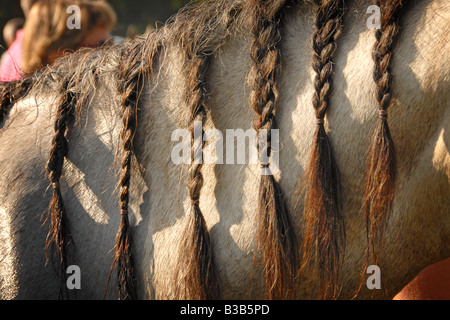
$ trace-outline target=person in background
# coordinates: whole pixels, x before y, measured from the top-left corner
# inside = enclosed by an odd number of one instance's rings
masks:
[[[8,21],[3,29],[3,38],[7,48],[9,48],[14,42],[16,38],[17,31],[18,31],[23,28],[25,21],[23,18],[15,18]],[[5,51],[1,56],[0,61],[0,65],[5,57],[9,54]]]
[[[0,72],[0,81],[9,81],[18,79],[24,74],[30,74],[35,72],[48,64],[52,64],[55,60],[63,55],[77,50],[83,47],[95,48],[108,42],[111,37],[110,33],[114,26],[117,20],[116,14],[112,8],[106,1],[100,0],[96,1],[86,0],[37,0],[33,5],[27,16],[23,31],[22,48],[22,57],[18,74],[7,74]],[[68,7],[72,5],[80,7],[80,28],[69,28],[67,24],[68,19],[74,14],[71,11],[67,12]]]
[[[12,43],[8,46],[8,50],[2,55],[0,66],[0,82],[6,82],[20,79],[21,75],[22,53],[23,33],[23,29],[20,28],[14,32],[14,39]],[[20,4],[26,20],[29,14],[31,8],[38,0],[20,0]],[[4,39],[7,44],[7,34],[5,38],[5,32],[10,33],[7,29],[8,25],[6,25],[3,31],[4,33]]]
[[[41,0],[32,7],[24,28],[23,51],[23,58],[22,63],[24,72],[28,73],[32,73],[48,64],[52,64],[57,58],[83,47],[87,47],[94,48],[100,45],[106,44],[111,37],[110,33],[116,22],[117,18],[115,13],[111,6],[105,1],[96,1],[80,0],[76,1],[68,0]],[[67,23],[68,19],[72,16],[72,12],[67,13],[67,8],[72,5],[77,5],[80,9],[80,28],[68,28]]]
[[[415,278],[399,293],[394,298],[394,300],[450,300],[450,258],[437,262],[426,268]]]
[[[6,23],[3,29],[3,38],[7,47],[9,48],[12,44],[16,38],[16,33],[23,28],[25,21],[23,18],[13,18]]]

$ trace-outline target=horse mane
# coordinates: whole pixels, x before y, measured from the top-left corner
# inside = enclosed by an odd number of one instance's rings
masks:
[[[259,134],[264,129],[270,137],[270,130],[276,127],[275,111],[278,107],[278,77],[281,71],[281,43],[283,39],[280,27],[285,9],[306,1],[315,8],[314,33],[312,37],[312,67],[316,74],[312,104],[317,123],[309,164],[300,179],[298,196],[304,199],[303,227],[304,235],[301,251],[300,271],[311,263],[315,263],[319,274],[319,296],[336,298],[339,269],[344,255],[345,233],[341,196],[338,167],[333,155],[333,149],[324,125],[328,108],[332,79],[332,66],[345,14],[344,0],[276,0],[272,1],[256,0],[247,1],[216,0],[188,6],[170,19],[164,27],[114,46],[82,50],[63,57],[51,65],[24,79],[2,85],[0,96],[0,124],[14,104],[30,92],[49,93],[59,97],[54,126],[55,131],[47,165],[48,176],[53,189],[53,194],[49,210],[50,227],[46,248],[56,248],[61,268],[61,281],[64,281],[64,269],[67,264],[68,247],[71,243],[69,226],[59,182],[69,147],[67,138],[96,89],[101,83],[112,82],[121,101],[122,127],[118,152],[121,157],[120,177],[118,182],[120,223],[116,238],[114,256],[110,273],[117,267],[119,299],[133,299],[137,297],[132,249],[132,231],[128,219],[129,190],[131,175],[131,157],[134,151],[134,137],[138,128],[137,109],[145,80],[153,74],[156,62],[163,63],[166,58],[162,53],[176,47],[182,54],[186,84],[185,101],[190,113],[186,123],[191,133],[192,143],[191,161],[186,184],[191,203],[178,264],[176,298],[199,299],[215,299],[220,297],[220,289],[209,232],[200,205],[200,195],[203,184],[202,164],[196,161],[195,146],[205,147],[203,141],[194,141],[194,131],[197,122],[204,123],[208,114],[205,102],[209,93],[206,78],[212,58],[232,35],[246,29],[251,31],[252,41],[249,59],[253,62],[249,74],[251,93],[249,104],[255,112],[253,126]],[[380,119],[372,139],[369,155],[364,200],[367,234],[367,263],[371,256],[377,263],[384,228],[393,202],[396,172],[394,144],[389,132],[387,112],[390,103],[392,75],[390,69],[395,42],[399,35],[399,19],[408,0],[376,1],[382,11],[382,28],[376,31],[373,57],[375,64],[374,79],[380,112]],[[266,285],[266,299],[290,298],[295,296],[293,283],[298,266],[299,248],[281,187],[272,175],[262,175],[259,188],[257,250],[261,253]],[[271,147],[268,143],[260,147],[270,156]],[[269,169],[269,164],[261,163],[262,169]]]

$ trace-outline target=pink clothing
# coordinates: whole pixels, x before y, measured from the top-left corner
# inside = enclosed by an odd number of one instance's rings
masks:
[[[21,78],[22,74],[22,49],[23,33],[23,29],[19,29],[16,34],[16,38],[14,41],[2,57],[0,68],[0,82],[5,82],[17,80]]]

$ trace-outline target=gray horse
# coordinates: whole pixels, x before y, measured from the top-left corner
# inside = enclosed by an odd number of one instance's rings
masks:
[[[450,256],[450,157],[449,150],[450,4],[447,0],[401,1],[381,1],[380,29],[368,29],[366,9],[375,3],[367,1],[243,1],[217,0],[184,9],[162,28],[115,46],[77,52],[62,58],[34,75],[4,86],[1,97],[0,162],[0,298],[6,299],[51,299],[61,297],[92,299],[110,298],[167,299],[237,299],[392,298],[426,266]],[[258,148],[271,158],[279,156],[278,171],[272,161],[250,164],[173,163],[171,155],[176,142],[171,135],[178,129],[187,129],[192,141],[190,157],[218,142],[194,131],[238,129],[279,133],[279,147],[267,140]],[[69,289],[71,264],[80,267],[81,289]]]

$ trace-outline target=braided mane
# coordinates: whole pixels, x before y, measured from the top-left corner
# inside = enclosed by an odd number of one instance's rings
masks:
[[[376,98],[379,108],[379,119],[373,135],[369,151],[364,200],[364,209],[368,240],[367,248],[368,254],[368,260],[373,257],[373,262],[377,265],[382,243],[384,230],[391,210],[395,191],[397,165],[395,148],[388,124],[388,111],[392,95],[391,85],[392,81],[391,65],[394,49],[400,33],[399,19],[402,7],[406,4],[407,0],[394,0],[392,1],[376,1],[383,13],[381,28],[375,32],[375,43],[373,49],[373,58],[375,65],[373,76],[376,86]]]
[[[258,147],[260,156],[261,168],[261,177],[259,189],[258,228],[256,242],[258,250],[261,251],[266,282],[266,299],[282,299],[293,296],[293,289],[297,252],[296,240],[283,198],[283,194],[279,185],[270,171],[269,163],[263,163],[261,157],[263,153],[270,159],[271,151],[271,130],[275,128],[275,111],[278,106],[278,96],[277,79],[280,72],[281,42],[280,22],[285,1],[249,1],[252,12],[252,28],[253,40],[250,55],[254,65],[251,71],[253,82],[251,86],[251,106],[256,114],[252,125],[259,135]],[[261,136],[261,131],[265,131],[265,137]]]
[[[283,190],[270,171],[271,131],[276,129],[276,112],[279,107],[279,77],[281,70],[282,23],[286,8],[307,1],[281,0],[215,0],[188,7],[170,20],[165,27],[118,45],[91,50],[82,50],[61,59],[36,74],[19,81],[1,85],[0,102],[0,123],[3,123],[13,105],[30,91],[53,94],[59,96],[54,125],[54,134],[46,168],[53,192],[49,210],[50,228],[45,249],[55,248],[60,269],[61,282],[59,290],[60,297],[68,296],[63,290],[64,278],[69,259],[68,247],[72,242],[69,226],[71,218],[64,205],[60,184],[65,158],[69,155],[69,131],[88,104],[89,98],[104,79],[112,80],[121,104],[122,127],[118,152],[121,157],[121,166],[118,180],[120,224],[116,236],[113,260],[109,276],[117,267],[119,299],[137,299],[135,269],[133,259],[133,229],[128,220],[130,195],[131,166],[134,149],[134,138],[139,128],[138,109],[140,96],[149,77],[154,74],[154,66],[157,62],[163,65],[165,57],[160,53],[175,48],[180,51],[183,59],[183,76],[186,84],[185,107],[190,111],[185,123],[191,135],[192,149],[186,184],[190,201],[179,257],[175,293],[178,299],[220,299],[220,285],[214,258],[214,241],[209,232],[200,203],[203,184],[202,162],[199,153],[205,146],[203,124],[208,118],[207,100],[209,91],[207,78],[211,61],[230,36],[247,28],[251,36],[249,81],[250,93],[248,104],[254,112],[253,128],[257,131],[259,139],[266,134],[265,142],[259,144],[259,153],[268,155],[269,162],[261,162],[261,173],[258,197],[256,251],[261,255],[263,272],[265,279],[265,296],[269,299],[295,298],[294,282],[296,273],[312,264],[318,272],[320,281],[318,295],[322,298],[336,298],[338,293],[339,268],[343,260],[345,244],[345,231],[341,195],[347,191],[342,190],[332,144],[340,141],[330,141],[325,125],[328,108],[340,108],[330,101],[334,58],[345,18],[345,0],[317,0],[312,39],[312,67],[315,73],[312,106],[317,122],[308,165],[301,177],[297,196],[304,199],[303,238],[295,234],[290,219],[297,219],[284,202]],[[396,41],[400,34],[400,17],[407,0],[374,1],[382,10],[382,29],[375,31],[373,58],[375,65],[373,75],[380,116],[370,147],[363,205],[367,231],[367,264],[371,258],[377,263],[382,245],[383,233],[394,198],[396,175],[396,158],[394,144],[388,126],[388,110],[392,96],[392,82],[391,63]],[[202,133],[197,141],[195,131]]]
[[[343,253],[345,232],[342,212],[341,195],[339,173],[330,142],[325,130],[325,116],[330,104],[329,99],[331,87],[332,68],[333,58],[337,48],[336,42],[341,32],[341,21],[343,14],[343,1],[325,0],[319,2],[315,18],[315,31],[312,38],[312,44],[313,52],[312,65],[315,72],[314,87],[315,91],[312,101],[317,123],[315,137],[309,162],[304,174],[301,187],[305,197],[304,216],[303,268],[315,257],[319,272],[319,296],[326,297],[331,289],[332,297],[336,297],[336,284]]]

